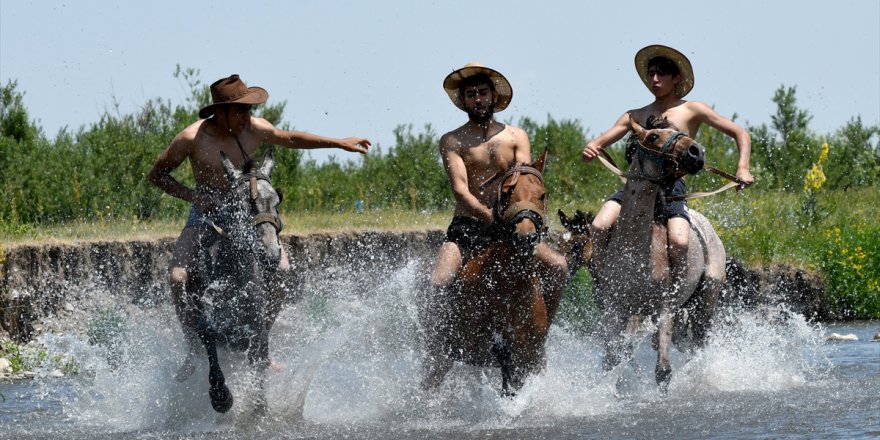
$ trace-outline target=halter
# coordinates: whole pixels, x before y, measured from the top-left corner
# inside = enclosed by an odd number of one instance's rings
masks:
[[[517,165],[510,168],[503,174],[497,174],[481,185],[485,186],[494,181],[500,178],[500,182],[497,190],[496,201],[493,208],[493,212],[496,218],[501,220],[504,225],[513,225],[524,219],[529,219],[535,224],[536,228],[540,234],[544,234],[547,230],[545,217],[542,209],[534,203],[529,201],[519,201],[502,209],[504,194],[503,187],[508,178],[512,177],[510,184],[511,188],[516,185],[521,174],[529,174],[535,176],[543,184],[542,172],[529,165]]]
[[[636,154],[655,163],[663,170],[668,159],[674,166],[673,170],[677,169],[679,165],[677,158],[671,153],[678,141],[683,137],[687,137],[683,132],[677,131],[668,139],[664,142],[659,151],[645,147],[640,140],[636,142],[637,147]],[[641,180],[647,180],[659,184],[663,182],[672,175],[674,171],[662,175],[658,178],[649,177],[643,174],[638,174],[626,173],[625,177]]]
[[[259,180],[266,181],[271,187],[272,183],[268,176],[259,172],[253,172],[240,175],[232,184],[233,187],[238,187],[248,180],[249,186],[250,204],[253,212],[257,210],[256,206],[256,202],[258,195],[257,185]],[[253,220],[253,226],[256,227],[264,223],[270,223],[276,230],[276,234],[279,234],[283,228],[283,223],[279,215],[272,213],[264,212],[262,213],[256,213]]]

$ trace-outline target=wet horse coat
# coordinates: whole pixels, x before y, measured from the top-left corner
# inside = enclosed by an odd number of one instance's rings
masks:
[[[673,280],[670,274],[666,226],[653,220],[655,202],[660,184],[669,179],[676,179],[686,172],[694,173],[702,168],[703,148],[692,139],[673,129],[645,129],[632,122],[639,145],[628,173],[619,220],[609,233],[608,244],[599,257],[583,239],[589,233],[588,220],[581,212],[571,220],[560,212],[561,221],[575,241],[572,247],[583,249],[577,257],[590,268],[594,279],[593,299],[602,314],[601,327],[605,349],[605,368],[610,369],[629,356],[632,348],[628,337],[635,329],[639,316],[650,316],[657,321],[654,343],[658,356],[655,374],[658,383],[664,388],[670,379],[669,346],[675,341],[682,346],[689,342],[700,344],[704,341],[717,305],[718,295],[725,276],[725,251],[722,243],[709,222],[698,212],[689,210],[691,221],[685,267],[679,280]]]
[[[271,150],[265,154],[261,169],[246,165],[244,172],[236,169],[224,154],[223,164],[231,189],[224,206],[226,221],[217,227],[216,241],[202,254],[199,269],[191,274],[187,291],[191,293],[189,300],[197,316],[197,333],[206,349],[210,368],[209,374],[210,396],[213,408],[221,413],[229,410],[233,403],[233,396],[226,384],[217,356],[218,345],[237,351],[246,351],[248,359],[254,370],[258,395],[255,403],[258,411],[264,411],[266,404],[262,389],[269,360],[268,336],[282,298],[277,297],[281,292],[269,292],[270,280],[281,259],[281,245],[279,234],[282,227],[277,211],[280,197],[271,184],[270,178],[274,162]]]
[[[541,174],[547,152],[533,165],[514,165],[498,175],[500,182],[496,206],[495,241],[464,264],[452,285],[436,293],[423,304],[421,320],[426,332],[429,368],[441,381],[454,359],[471,365],[502,368],[502,389],[507,393],[519,388],[528,374],[541,370],[544,365],[544,347],[552,315],[560,299],[546,296],[539,277],[535,250],[545,230],[545,191]]]

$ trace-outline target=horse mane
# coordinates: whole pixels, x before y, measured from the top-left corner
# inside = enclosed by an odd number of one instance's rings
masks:
[[[249,159],[243,164],[242,169],[242,173],[245,174],[250,174],[254,172],[254,171],[258,169],[256,162],[252,159]]]

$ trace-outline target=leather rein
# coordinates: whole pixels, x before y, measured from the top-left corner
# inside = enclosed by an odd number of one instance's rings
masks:
[[[718,194],[735,187],[745,188],[748,184],[734,175],[721,170],[705,163],[702,169],[717,175],[730,181],[730,182],[713,191],[705,192],[695,192],[684,195],[667,197],[667,200],[692,200]],[[638,148],[637,152],[652,160],[659,161],[658,164],[662,167],[664,160],[670,160],[678,167],[677,158],[669,152],[681,137],[687,137],[683,132],[677,132],[666,141],[660,151],[645,148],[639,140],[636,144]],[[659,184],[670,175],[666,175],[659,178],[653,178],[639,174],[623,173],[612,158],[605,150],[600,150],[599,160],[603,165],[620,178],[623,183],[627,183],[627,178],[646,180]]]

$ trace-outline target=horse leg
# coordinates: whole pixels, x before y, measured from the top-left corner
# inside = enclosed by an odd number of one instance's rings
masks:
[[[216,336],[202,316],[199,320],[198,331],[198,335],[205,347],[209,363],[209,394],[213,409],[220,413],[225,413],[233,406],[233,397],[229,389],[225,384],[225,378],[219,364],[215,339]]]
[[[601,326],[603,330],[603,342],[605,353],[603,364],[603,370],[607,372],[613,370],[622,360],[622,352],[626,351],[624,346],[626,337],[626,322],[630,319],[628,315],[616,313],[607,310],[602,313]]]
[[[655,373],[656,380],[662,392],[665,393],[671,376],[671,368],[669,358],[669,349],[672,339],[673,317],[669,307],[664,307],[658,318],[657,329],[657,340],[658,344],[657,349],[658,355]]]
[[[546,311],[548,322],[552,323],[565,289],[569,280],[569,272],[567,260],[563,255],[558,253],[542,242],[536,246],[536,267],[538,276],[543,294],[543,300]]]
[[[264,387],[266,376],[266,371],[270,363],[268,341],[268,329],[264,328],[262,332],[250,342],[247,352],[248,359],[253,371],[254,376],[256,393],[255,400],[255,412],[259,415],[264,415],[268,409],[268,405],[265,396],[265,391]]]

